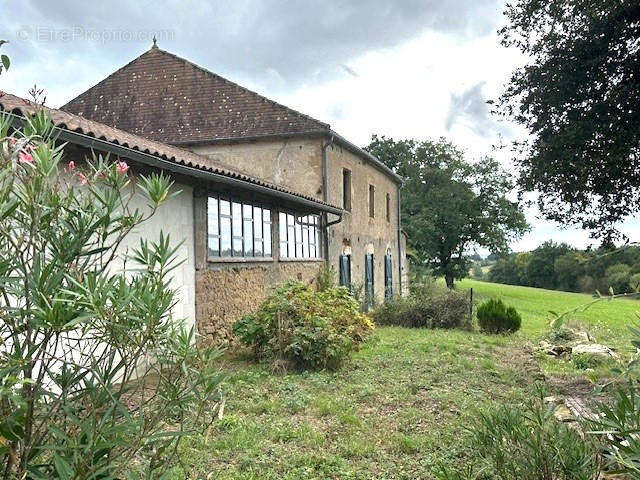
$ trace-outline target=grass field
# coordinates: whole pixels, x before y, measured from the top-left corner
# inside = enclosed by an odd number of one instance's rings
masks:
[[[190,439],[181,450],[182,461],[191,468],[188,474],[181,470],[174,472],[174,478],[211,479],[394,479],[435,478],[440,464],[456,468],[477,461],[467,433],[475,409],[497,404],[515,404],[530,396],[541,371],[567,378],[582,375],[568,366],[559,366],[531,355],[531,347],[543,337],[548,323],[547,310],[561,312],[591,301],[589,296],[465,280],[457,285],[461,289],[473,288],[477,299],[499,297],[518,308],[523,317],[523,328],[518,334],[510,336],[491,336],[475,332],[392,328],[379,328],[350,363],[339,372],[321,372],[272,375],[267,366],[254,364],[239,352],[230,353],[225,360],[224,370],[228,373],[226,414],[206,435]],[[583,322],[597,339],[630,354],[627,329],[640,303],[629,299],[597,304],[572,316]],[[574,383],[548,382],[550,393],[571,393]],[[583,379],[580,388],[591,388]]]
[[[477,301],[491,297],[500,298],[508,304],[515,306],[522,315],[523,323],[518,336],[536,344],[547,332],[550,320],[553,316],[550,311],[561,313],[575,309],[579,309],[566,316],[568,320],[578,321],[598,342],[614,348],[624,359],[628,359],[635,351],[630,342],[629,326],[639,325],[637,315],[640,311],[640,301],[626,298],[603,300],[592,304],[594,298],[590,295],[492,283],[467,279],[458,283],[457,288],[465,290],[472,288]],[[569,371],[559,367],[558,362],[543,362],[543,371]],[[581,308],[590,304],[587,308]]]

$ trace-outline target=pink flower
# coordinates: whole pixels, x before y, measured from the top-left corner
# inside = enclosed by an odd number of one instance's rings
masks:
[[[19,161],[22,163],[27,163],[32,164],[34,160],[31,154],[23,152],[20,152],[19,155]]]
[[[9,138],[9,143],[11,146],[15,146],[15,144],[16,144],[18,140],[16,138],[12,137]]]
[[[81,185],[85,185],[87,182],[87,177],[82,173],[77,173],[77,177]]]
[[[116,171],[120,174],[124,174],[128,171],[129,167],[126,162],[122,161],[118,161],[116,165]]]
[[[68,171],[73,171],[75,168],[75,163],[73,160],[69,162],[67,168]]]

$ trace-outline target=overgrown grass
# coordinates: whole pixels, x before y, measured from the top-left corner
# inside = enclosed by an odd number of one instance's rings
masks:
[[[243,360],[239,355],[229,355],[226,368],[229,374],[227,401],[224,418],[213,427],[208,436],[190,440],[182,451],[183,460],[196,465],[189,478],[207,478],[208,473],[215,472],[210,478],[233,479],[321,479],[329,478],[352,479],[388,478],[398,479],[431,478],[438,464],[457,465],[473,458],[473,449],[463,439],[473,408],[494,403],[515,404],[527,396],[537,374],[535,366],[508,337],[486,335],[461,331],[426,330],[385,327],[377,330],[351,363],[339,372],[320,372],[274,376],[265,367]],[[185,478],[183,473],[177,471],[174,478]]]
[[[517,308],[523,319],[521,331],[513,335],[487,335],[476,332],[379,327],[358,353],[339,371],[272,375],[267,367],[253,363],[240,350],[227,354],[224,368],[228,375],[226,408],[223,419],[215,423],[208,435],[189,439],[180,452],[186,465],[194,465],[188,476],[182,471],[175,471],[173,479],[396,479],[433,478],[440,464],[459,471],[477,462],[477,454],[467,430],[475,409],[499,405],[518,405],[531,396],[542,366],[545,373],[576,378],[585,374],[585,365],[533,357],[530,348],[543,337],[548,327],[548,310],[560,312],[587,303],[591,296],[502,285],[467,280],[457,284],[460,289],[474,288],[477,300],[496,296]],[[626,356],[631,354],[627,330],[640,303],[632,300],[617,300],[613,302],[603,302],[573,316],[582,321],[598,341],[614,347]],[[549,394],[556,394],[557,385],[549,384]]]

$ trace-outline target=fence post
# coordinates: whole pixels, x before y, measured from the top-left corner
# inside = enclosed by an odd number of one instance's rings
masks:
[[[469,291],[470,295],[470,308],[469,312],[470,316],[470,322],[474,321],[473,320],[473,288],[471,287]]]

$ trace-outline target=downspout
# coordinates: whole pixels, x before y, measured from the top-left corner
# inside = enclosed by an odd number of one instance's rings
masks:
[[[334,136],[330,134],[328,141],[322,143],[322,186],[323,200],[326,204],[328,201],[328,155],[327,151],[328,147],[332,145],[334,141]],[[342,221],[342,214],[339,214],[339,218],[337,220],[329,222],[328,219],[328,215],[325,211],[324,215],[324,255],[325,261],[329,262],[329,234],[328,227]]]
[[[401,214],[401,194],[400,196],[401,185],[398,185],[397,192],[397,225],[398,247],[398,266],[399,276],[398,281],[399,291],[399,295],[402,296],[402,247]]]

